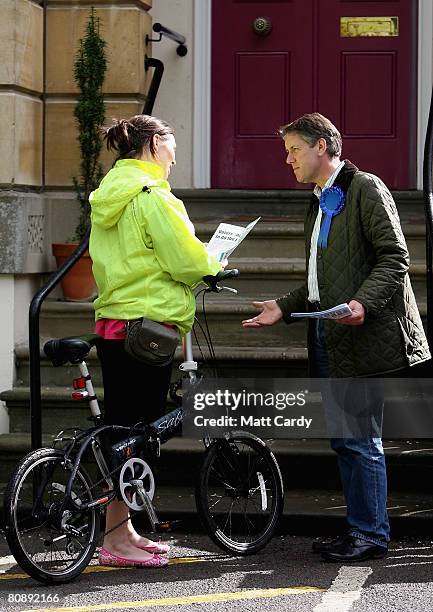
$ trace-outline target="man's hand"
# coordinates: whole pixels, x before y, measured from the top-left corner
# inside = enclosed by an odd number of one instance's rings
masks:
[[[254,307],[261,310],[260,314],[252,318],[242,321],[243,327],[255,327],[255,328],[272,325],[282,319],[283,313],[274,299],[262,302],[253,302]]]
[[[352,299],[348,304],[352,311],[351,315],[335,320],[336,323],[346,325],[351,325],[358,326],[364,324],[365,315],[365,311],[364,306],[360,303]]]

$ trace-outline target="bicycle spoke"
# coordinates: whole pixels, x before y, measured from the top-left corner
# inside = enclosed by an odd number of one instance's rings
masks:
[[[282,509],[282,493],[278,468],[270,451],[257,440],[240,437],[228,442],[228,447],[218,443],[208,448],[209,461],[204,463],[206,477],[202,480],[203,494],[197,498],[197,506],[203,515],[204,521],[213,540],[225,550],[239,554],[245,554],[259,550],[267,543],[272,536]],[[234,473],[236,478],[233,485]]]
[[[76,569],[85,557],[90,558],[96,545],[96,538],[99,530],[96,526],[97,511],[91,509],[85,513],[73,510],[65,517],[62,505],[70,471],[64,468],[61,452],[49,449],[41,449],[34,452],[34,459],[29,456],[23,459],[23,467],[18,466],[17,471],[21,469],[22,477],[16,477],[8,498],[8,502],[10,510],[9,529],[13,530],[14,538],[10,543],[11,551],[17,559],[30,574],[40,580],[42,576],[67,576],[67,572],[71,572],[71,576],[80,572],[82,568]],[[83,501],[91,499],[90,486],[79,467],[72,485],[72,498]],[[67,534],[66,529],[68,524],[80,531],[79,535]],[[29,493],[32,489],[37,496],[34,501]],[[65,529],[60,528],[60,522],[66,519]],[[34,511],[40,518],[34,518]]]

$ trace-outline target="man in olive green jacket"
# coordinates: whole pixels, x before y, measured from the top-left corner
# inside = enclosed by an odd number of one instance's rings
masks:
[[[317,112],[299,118],[281,129],[287,153],[287,159],[300,183],[316,183],[305,221],[307,277],[304,285],[279,299],[253,303],[261,312],[256,316],[243,322],[244,327],[259,327],[273,324],[282,319],[289,323],[295,322],[290,313],[329,309],[346,301],[353,313],[339,320],[315,320],[309,327],[308,344],[311,373],[318,377],[338,378],[377,375],[398,371],[430,359],[430,353],[408,274],[409,256],[395,204],[389,190],[377,176],[360,171],[347,160],[341,161],[341,135],[330,121]],[[337,455],[347,507],[348,533],[329,543],[317,543],[312,549],[331,561],[358,561],[385,556],[389,539],[389,525],[386,507],[387,486],[385,461],[381,439],[375,437],[358,439],[334,438],[330,442]]]

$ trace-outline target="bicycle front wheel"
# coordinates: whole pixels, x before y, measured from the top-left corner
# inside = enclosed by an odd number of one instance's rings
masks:
[[[273,454],[261,439],[245,433],[239,433],[228,439],[217,439],[207,448],[196,489],[196,499],[197,509],[206,530],[213,541],[225,551],[239,555],[253,554],[263,548],[272,538],[283,510],[283,486],[280,470]]]
[[[86,511],[72,510],[62,511],[65,490],[71,470],[62,451],[45,448],[30,453],[20,462],[10,479],[6,490],[4,503],[6,530],[6,538],[12,553],[18,563],[30,576],[43,583],[51,584],[71,581],[83,571],[93,556],[99,538],[99,510],[92,508]],[[73,482],[72,497],[78,505],[92,500],[91,481],[81,465]]]

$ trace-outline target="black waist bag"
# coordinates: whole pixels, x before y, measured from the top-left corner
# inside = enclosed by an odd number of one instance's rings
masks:
[[[159,323],[144,318],[127,322],[126,327],[125,350],[133,357],[140,361],[152,366],[164,366],[169,364],[173,360],[175,351],[180,341],[180,337],[178,332]]]

